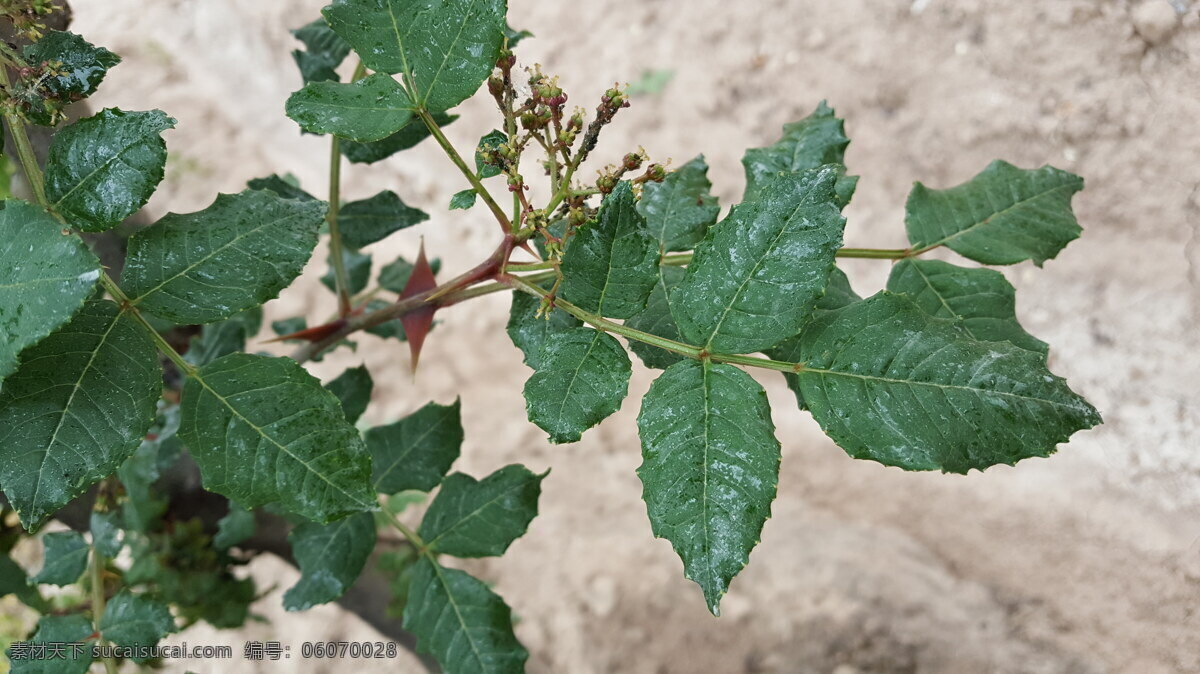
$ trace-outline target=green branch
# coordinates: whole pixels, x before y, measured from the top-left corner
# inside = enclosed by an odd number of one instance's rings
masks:
[[[330,235],[330,255],[332,259],[335,281],[335,289],[339,302],[339,314],[344,317],[351,312],[350,286],[343,253],[343,244],[339,225],[340,203],[340,186],[341,164],[340,137],[331,134],[331,152],[329,168],[329,195],[327,217]]]
[[[447,155],[469,181],[472,187],[492,212],[507,235],[512,228],[512,224],[508,217],[483,185],[479,178],[453,146],[428,111],[423,108],[417,108],[416,113],[429,130],[432,135]]]

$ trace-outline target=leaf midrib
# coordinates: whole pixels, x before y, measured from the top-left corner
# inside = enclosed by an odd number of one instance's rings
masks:
[[[75,185],[51,205],[56,209],[69,197],[77,190],[103,170],[107,169],[109,165],[120,159],[135,146],[151,142],[151,138],[147,137],[143,137],[132,143],[127,144],[119,151],[107,159],[99,166],[77,181]],[[148,134],[152,136],[155,133],[161,133],[162,129]]]

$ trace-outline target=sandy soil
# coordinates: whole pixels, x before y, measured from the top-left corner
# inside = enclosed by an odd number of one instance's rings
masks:
[[[531,672],[1200,672],[1200,415],[1196,407],[1200,198],[1200,19],[1195,8],[1179,19],[1165,0],[1141,4],[1115,0],[884,0],[799,1],[619,0],[589,3],[512,0],[511,23],[536,33],[520,56],[560,75],[574,102],[589,107],[612,81],[635,81],[647,67],[676,73],[662,94],[640,96],[609,131],[597,156],[615,158],[641,144],[655,157],[684,161],[703,151],[724,205],[742,193],[742,149],[774,141],[780,127],[827,98],[848,121],[850,170],[864,176],[849,214],[848,246],[904,246],[903,201],[912,180],[945,187],[966,179],[997,157],[1028,167],[1049,163],[1085,175],[1088,188],[1075,201],[1086,234],[1042,270],[1024,264],[1004,271],[1019,290],[1021,318],[1031,332],[1052,344],[1051,366],[1102,409],[1106,425],[1075,437],[1057,456],[965,477],[909,474],[846,458],[795,405],[779,378],[764,374],[784,449],[779,498],[749,567],[734,583],[720,619],[710,617],[667,542],[652,539],[634,470],[640,461],[633,417],[652,374],[636,371],[625,408],[575,445],[554,448],[525,420],[520,388],[528,372],[502,332],[508,300],[497,296],[443,316],[415,380],[407,374],[407,353],[372,339],[313,368],[326,378],[360,360],[370,364],[380,385],[368,419],[387,422],[427,401],[463,398],[467,440],[460,468],[479,474],[512,461],[553,470],[533,529],[504,559],[472,566],[505,596],[521,619],[516,632],[533,653]],[[296,84],[286,30],[313,18],[322,1],[75,0],[78,32],[125,55],[98,100],[134,109],[161,107],[179,119],[166,184],[149,206],[153,214],[196,209],[258,175],[288,170],[319,191],[327,149],[282,116],[283,101]],[[420,237],[454,272],[491,250],[493,231],[479,213],[447,213],[443,206],[462,180],[433,146],[423,146],[374,169],[348,171],[348,197],[365,197],[386,186],[435,214],[433,221],[375,247],[377,262],[414,253]],[[245,634],[286,639],[363,637],[369,628],[331,606],[300,617],[282,614],[277,593],[261,602],[276,624],[250,627]],[[273,315],[325,316],[333,302],[315,282],[323,262],[272,306]],[[485,101],[472,101],[448,134],[464,149],[495,123]],[[887,264],[848,264],[856,289],[867,295],[883,285]],[[261,581],[289,586],[296,574],[275,563],[254,567]],[[189,640],[240,644],[244,636],[200,632]],[[335,671],[295,660],[262,671]]]

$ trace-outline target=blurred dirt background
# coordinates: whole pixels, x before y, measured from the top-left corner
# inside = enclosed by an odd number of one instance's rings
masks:
[[[1051,367],[1100,408],[1106,425],[1078,435],[1055,457],[963,476],[912,474],[846,458],[795,405],[780,378],[764,373],[784,453],[778,500],[748,569],[734,582],[720,619],[711,618],[667,542],[652,539],[634,470],[640,462],[634,417],[653,374],[637,367],[625,407],[575,445],[552,447],[525,418],[520,386],[529,374],[503,332],[509,300],[498,295],[443,314],[414,380],[405,350],[369,337],[312,369],[324,378],[365,360],[378,383],[368,420],[387,423],[429,401],[462,398],[467,438],[459,468],[480,475],[512,461],[552,471],[532,530],[503,559],[471,565],[511,603],[533,672],[942,672],[1200,672],[1200,413],[1198,409],[1200,302],[1200,15],[1188,2],[1104,0],[803,0],[606,0],[588,3],[511,0],[510,22],[537,35],[517,51],[524,64],[540,63],[589,112],[612,82],[639,82],[647,69],[674,73],[660,92],[641,94],[606,133],[596,161],[613,161],[642,144],[656,160],[707,155],[716,192],[727,207],[742,191],[741,153],[776,140],[781,124],[802,117],[824,98],[848,121],[850,170],[863,178],[848,215],[847,246],[903,247],[903,202],[913,179],[939,188],[960,183],[998,157],[1028,168],[1048,163],[1084,175],[1088,187],[1075,201],[1086,234],[1042,270],[1026,264],[1003,270],[1018,289],[1020,318],[1029,330],[1052,345]],[[177,118],[166,182],[149,206],[150,215],[199,209],[257,176],[290,171],[317,194],[324,191],[327,142],[301,134],[283,114],[285,97],[299,85],[288,31],[316,17],[323,0],[75,0],[76,31],[125,57],[96,98],[97,105],[164,109]],[[444,206],[463,181],[431,142],[372,168],[350,167],[344,184],[347,199],[390,187],[434,218],[373,248],[377,267],[416,250],[419,239],[455,274],[492,250],[494,230],[483,210],[448,212]],[[279,607],[280,589],[257,606],[271,621],[234,634],[196,628],[171,642],[241,644],[245,638],[308,639],[371,638],[370,628],[335,606],[289,616]],[[322,250],[304,278],[271,306],[271,316],[326,317],[333,299],[315,280],[325,269]],[[480,98],[466,104],[447,134],[464,151],[495,124],[492,107]],[[292,659],[256,671],[416,671],[413,663],[324,665]],[[857,291],[868,295],[883,286],[887,262],[847,263]],[[297,573],[265,559],[252,568],[262,585],[290,586]],[[172,664],[179,671],[253,671],[246,667],[194,662]]]

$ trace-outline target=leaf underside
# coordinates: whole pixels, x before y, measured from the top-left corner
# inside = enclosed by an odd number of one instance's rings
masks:
[[[423,519],[419,533],[431,552],[461,557],[501,556],[515,540],[523,535],[536,514],[541,482],[545,475],[536,475],[521,465],[509,465],[479,481],[468,475],[457,473],[448,476]]]
[[[335,600],[344,594],[357,579],[376,545],[376,531],[374,517],[369,513],[358,513],[326,525],[305,522],[292,530],[288,537],[294,555],[301,570],[301,577],[297,584],[286,591],[283,600],[285,608],[289,611],[301,611]]]
[[[522,351],[525,364],[536,370],[541,368],[551,335],[563,332],[582,325],[580,320],[560,309],[553,309],[543,316],[537,315],[541,302],[540,298],[527,293],[514,292],[506,331],[514,345]]]

